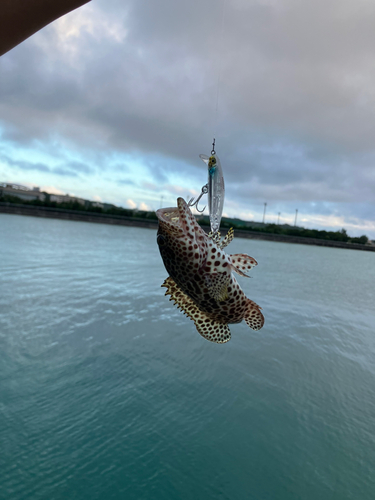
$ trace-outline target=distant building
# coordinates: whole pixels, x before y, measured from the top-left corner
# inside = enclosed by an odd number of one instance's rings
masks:
[[[95,201],[91,201],[93,202],[90,202],[92,207],[97,207],[102,208],[104,207],[103,203]]]
[[[0,197],[5,196],[13,196],[21,199],[27,201],[37,200],[49,202],[54,202],[58,204],[65,203],[77,203],[88,209],[91,207],[103,209],[105,211],[117,208],[115,205],[98,201],[86,200],[75,196],[71,196],[68,194],[54,194],[45,192],[41,192],[39,187],[29,188],[25,186],[11,183],[0,182]]]
[[[117,208],[116,205],[111,204],[107,203],[102,203],[102,207],[105,211],[108,210],[115,208]]]
[[[37,200],[44,201],[45,199],[45,194],[40,191],[39,187],[35,187],[31,189],[25,186],[20,185],[11,183],[0,183],[0,196],[14,196],[27,201]]]
[[[64,195],[52,194],[50,194],[50,202],[63,203],[75,202],[85,206],[85,200],[83,199],[68,195],[69,194]]]

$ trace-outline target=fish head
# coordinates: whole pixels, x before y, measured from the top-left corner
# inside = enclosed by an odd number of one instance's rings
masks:
[[[190,278],[191,274],[198,271],[207,256],[207,243],[208,237],[201,227],[197,224],[196,220],[184,198],[177,198],[177,207],[165,208],[159,209],[156,213],[159,222],[159,226],[157,236],[157,241],[163,262],[169,274],[178,281]]]

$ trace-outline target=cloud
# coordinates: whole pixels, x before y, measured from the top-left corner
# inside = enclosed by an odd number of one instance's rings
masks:
[[[137,208],[137,204],[132,200],[131,199],[127,199],[126,202],[128,207],[132,209],[133,209]]]
[[[4,154],[0,154],[0,162],[1,162],[11,167],[15,167],[16,169],[28,171],[35,171],[48,173],[54,175],[58,175],[72,177],[77,177],[83,174],[86,175],[94,172],[94,169],[82,163],[73,161],[59,165],[60,166],[51,167],[41,162],[35,162],[27,161],[19,159],[14,159]]]
[[[55,194],[62,195],[66,194],[65,192],[59,189],[52,185],[43,185],[40,187],[40,191],[44,191],[51,194]]]
[[[139,207],[139,210],[144,211],[150,211],[151,209],[148,205],[142,202]]]
[[[339,0],[307,2],[296,0],[235,0],[224,3],[223,30],[220,3],[209,0],[194,0],[176,5],[172,0],[161,0],[156,3],[131,0],[125,4],[117,0],[99,0],[75,11],[47,27],[0,59],[2,82],[0,89],[1,143],[12,146],[13,151],[43,151],[52,161],[29,161],[14,154],[6,165],[19,168],[29,181],[33,172],[44,173],[57,185],[53,178],[85,179],[86,189],[96,195],[102,179],[109,194],[111,186],[132,186],[134,192],[123,195],[139,206],[142,201],[150,206],[161,196],[178,195],[176,186],[181,186],[183,195],[199,192],[207,177],[205,168],[198,158],[198,153],[210,153],[213,134],[224,171],[226,184],[226,205],[244,214],[257,214],[266,200],[277,211],[293,214],[296,206],[327,217],[339,211],[348,222],[350,216],[371,220],[375,211],[375,150],[373,136],[375,125],[375,70],[372,63],[375,46],[374,18],[375,4],[364,0]]]
[[[75,172],[69,169],[69,168],[58,167],[53,169],[53,173],[58,175],[72,177],[78,177],[78,174]]]
[[[129,185],[134,186],[137,184],[130,178],[125,178],[123,179],[118,179],[117,182],[118,184],[123,185]]]
[[[14,167],[18,169],[25,170],[34,170],[42,172],[51,172],[51,168],[48,166],[42,163],[37,162],[37,163],[30,162],[19,160],[14,160],[11,158],[5,155],[1,154],[0,157],[0,162],[1,162],[11,167]]]

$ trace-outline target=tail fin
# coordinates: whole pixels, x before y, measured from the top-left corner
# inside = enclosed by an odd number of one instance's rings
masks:
[[[244,318],[245,321],[250,328],[254,330],[259,330],[263,327],[264,323],[264,317],[260,310],[261,308],[254,302],[247,298],[246,312]]]

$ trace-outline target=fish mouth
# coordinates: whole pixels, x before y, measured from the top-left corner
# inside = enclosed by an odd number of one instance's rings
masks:
[[[179,209],[176,207],[169,207],[167,208],[162,208],[156,211],[156,214],[159,220],[160,221],[168,223],[179,227],[180,215]]]
[[[183,198],[177,198],[178,206],[174,207],[162,208],[156,211],[156,215],[159,221],[168,223],[176,227],[181,227],[181,223],[180,218],[186,211],[188,209],[188,205]]]

